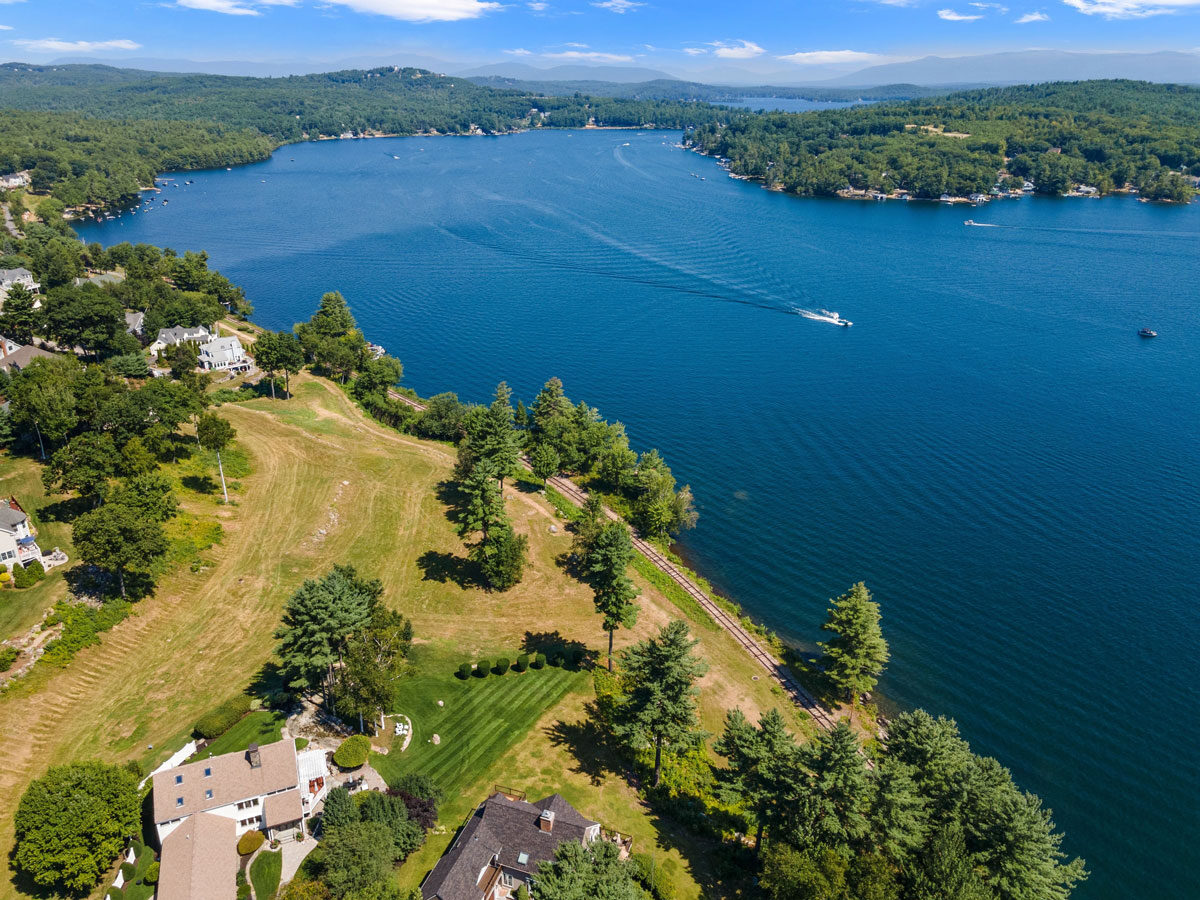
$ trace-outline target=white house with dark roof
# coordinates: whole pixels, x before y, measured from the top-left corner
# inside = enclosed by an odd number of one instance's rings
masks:
[[[16,285],[20,285],[35,293],[39,290],[40,286],[34,279],[32,274],[29,270],[22,267],[10,269],[0,269],[0,308],[2,308],[3,300],[7,298],[10,288]],[[35,301],[35,308],[40,307],[40,301]]]
[[[236,336],[217,337],[210,341],[201,345],[198,358],[199,364],[202,368],[208,371],[237,371],[248,370],[251,366],[251,361],[246,355],[244,349]]]
[[[520,885],[530,886],[540,862],[552,860],[559,846],[566,842],[590,843],[600,838],[600,825],[583,816],[557,793],[532,803],[496,792],[478,807],[453,844],[421,884],[422,900],[503,900],[514,897]]]
[[[0,499],[0,564],[10,571],[17,562],[25,565],[34,561],[43,562],[42,552],[36,542],[36,533],[33,529],[26,514],[13,497],[6,500]]]
[[[196,326],[178,326],[160,329],[155,340],[148,348],[151,352],[157,352],[184,343],[193,342],[203,344],[213,339],[214,335],[209,329],[202,325]]]

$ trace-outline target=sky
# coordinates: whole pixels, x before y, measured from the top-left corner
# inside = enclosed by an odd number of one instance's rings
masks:
[[[0,37],[7,60],[42,62],[86,56],[117,64],[135,59],[224,60],[382,63],[436,60],[466,65],[511,61],[542,67],[565,64],[638,66],[686,76],[734,68],[752,72],[794,73],[795,78],[821,77],[930,54],[950,56],[1023,49],[1200,51],[1200,0],[1007,0],[1003,3],[957,0],[565,0],[0,0]]]

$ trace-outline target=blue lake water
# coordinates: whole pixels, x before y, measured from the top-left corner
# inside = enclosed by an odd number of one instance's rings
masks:
[[[405,361],[406,382],[425,396],[445,389],[482,402],[502,377],[528,402],[549,375],[561,376],[569,394],[626,423],[635,448],[659,447],[681,480],[693,484],[702,518],[681,546],[700,571],[770,626],[804,645],[818,639],[828,599],[864,579],[881,603],[893,659],[880,687],[890,702],[955,717],[976,750],[996,756],[1053,809],[1070,854],[1085,856],[1093,875],[1078,898],[1197,897],[1200,782],[1192,751],[1200,735],[1194,711],[1200,570],[1200,205],[1169,207],[1119,200],[1004,200],[984,208],[795,199],[727,178],[713,162],[673,147],[677,133],[538,132],[501,138],[414,138],[316,143],[282,148],[269,162],[172,181],[150,211],[79,229],[85,239],[209,250],[213,264],[246,289],[261,324],[281,329],[308,317],[323,291],[342,290],[367,333]],[[821,306],[856,323],[844,330],[794,313]],[[1143,324],[1160,331],[1155,341],[1135,336]],[[964,227],[966,217],[999,227]]]

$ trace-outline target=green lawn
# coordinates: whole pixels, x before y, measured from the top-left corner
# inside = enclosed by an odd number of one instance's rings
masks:
[[[227,731],[194,755],[188,761],[247,749],[252,742],[262,745],[278,742],[281,738],[281,730],[286,718],[283,714],[272,710],[257,710],[249,713]]]
[[[273,852],[264,850],[257,855],[251,865],[249,873],[255,896],[255,900],[271,900],[278,888],[280,883],[282,868],[282,853],[278,851]]]
[[[410,771],[429,775],[450,799],[459,797],[507,751],[526,735],[539,718],[568,692],[586,690],[590,685],[589,673],[549,667],[539,670],[462,680],[453,675],[418,676],[404,682],[396,711],[412,718],[414,734],[408,750],[400,754],[398,740],[388,755],[374,754],[371,762],[389,784]],[[431,739],[437,733],[441,743],[435,746]],[[444,707],[436,705],[442,699]]]
[[[146,846],[135,860],[135,873],[133,878],[125,883],[122,889],[122,894],[125,900],[148,900],[155,895],[155,886],[142,883],[138,883],[142,878],[149,867],[155,860],[155,852]]]

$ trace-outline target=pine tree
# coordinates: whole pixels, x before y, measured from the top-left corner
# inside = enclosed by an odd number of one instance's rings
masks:
[[[725,730],[714,746],[715,751],[729,760],[729,769],[724,771],[737,793],[746,799],[757,820],[756,852],[761,852],[765,836],[783,826],[792,816],[796,800],[807,778],[800,765],[799,749],[793,737],[786,729],[783,715],[774,707],[760,717],[758,728],[750,724],[738,708],[726,714]]]
[[[472,438],[473,450],[478,460],[490,461],[502,489],[504,479],[516,464],[520,454],[520,436],[514,425],[514,412],[511,402],[511,390],[504,381],[496,387],[495,398],[480,422],[479,433]]]
[[[696,698],[700,695],[696,683],[709,666],[691,652],[699,642],[691,639],[686,622],[674,620],[662,628],[657,637],[639,642],[622,653],[622,683],[626,693],[617,705],[615,731],[632,748],[646,740],[653,744],[655,751],[653,786],[660,784],[663,746],[676,750],[694,746],[703,736],[698,730]]]
[[[470,475],[461,483],[461,491],[464,496],[460,521],[460,533],[464,536],[482,532],[482,541],[486,542],[491,528],[508,523],[501,491],[493,464],[489,461],[481,461],[472,468]]]
[[[819,645],[825,653],[825,671],[831,682],[852,700],[859,695],[873,689],[889,658],[888,646],[881,633],[879,607],[872,599],[864,584],[859,581],[851,590],[834,601],[823,629],[835,633],[835,638]]]
[[[584,570],[586,578],[593,587],[595,608],[603,617],[602,627],[609,634],[608,667],[612,671],[613,643],[615,631],[620,627],[631,628],[636,621],[638,606],[633,602],[640,593],[625,573],[633,555],[632,543],[626,526],[618,522],[610,522],[599,531],[588,553]]]
[[[925,798],[918,794],[912,776],[913,768],[888,755],[879,762],[874,772],[875,785],[873,802],[869,818],[871,824],[872,842],[877,851],[903,870],[924,844],[928,827],[928,817]]]
[[[811,818],[805,827],[813,843],[849,852],[864,845],[869,830],[868,813],[872,785],[869,780],[858,740],[847,721],[841,718],[833,730],[822,733],[808,749],[808,764],[813,773],[810,784]]]

